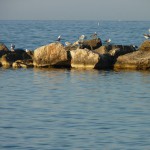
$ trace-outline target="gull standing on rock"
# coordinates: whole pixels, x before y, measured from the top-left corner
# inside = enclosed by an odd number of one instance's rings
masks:
[[[145,38],[145,39],[149,39],[150,38],[150,34],[143,34]]]
[[[111,41],[110,37],[109,39],[105,40],[105,43],[109,44]]]
[[[79,38],[79,41],[82,41],[86,39],[86,36],[85,35],[81,35]]]
[[[67,46],[71,46],[72,44],[69,42],[65,42],[66,47]]]
[[[78,42],[80,49],[83,45],[84,40],[87,38],[85,35],[81,35],[79,38]]]
[[[56,41],[60,42],[61,40],[61,35],[59,35]]]
[[[98,37],[97,33],[95,31],[95,33],[91,35],[92,39],[97,39]]]
[[[149,34],[143,34],[145,38],[145,39],[149,39],[150,37],[150,29],[148,30],[149,32]]]
[[[10,47],[11,51],[14,51],[16,50],[14,50],[15,46],[14,44],[11,44],[11,49]]]

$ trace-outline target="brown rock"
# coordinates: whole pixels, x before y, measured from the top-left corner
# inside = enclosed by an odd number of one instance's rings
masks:
[[[0,44],[0,51],[4,50],[5,51],[9,51],[9,49],[7,48],[5,44],[1,43]]]
[[[95,50],[94,51],[100,54],[109,54],[115,58],[117,58],[119,56],[129,53],[136,51],[135,47],[132,45],[127,46],[129,45],[109,45],[107,46],[102,46],[99,48]]]
[[[78,50],[74,50],[70,51],[71,55],[71,67],[76,68],[88,68],[95,69],[93,68],[97,69],[110,68],[111,63],[110,62],[110,56],[106,54],[105,55],[101,55],[97,53],[87,49],[76,49]]]
[[[37,48],[34,52],[34,63],[33,61],[34,66],[39,67],[47,67],[51,66],[60,67],[66,67],[70,66],[70,60],[68,60],[68,56],[67,52],[62,44],[58,43],[51,43],[51,44]]]
[[[145,51],[149,51],[150,49],[150,40],[145,40],[147,41],[144,41],[141,45],[139,49]]]
[[[144,41],[146,42],[142,43],[138,51],[131,53],[118,57],[116,63],[114,64],[114,68],[117,69],[130,69],[145,70],[150,69],[150,42],[148,41]]]
[[[76,68],[95,68],[95,65],[98,63],[99,59],[99,54],[93,52],[87,49],[76,49],[78,50],[74,50],[70,51],[71,55],[71,67]]]
[[[95,38],[97,39],[86,40],[81,43],[79,43],[80,45],[81,50],[82,49],[86,48],[90,50],[94,50],[100,47],[101,45],[102,47],[102,43],[100,38]]]
[[[2,65],[3,66],[7,67],[11,67],[14,62],[18,60],[26,60],[30,59],[28,60],[32,59],[30,55],[29,55],[23,50],[17,50],[13,52],[9,51],[6,53],[5,53],[1,56],[1,60],[0,61]]]

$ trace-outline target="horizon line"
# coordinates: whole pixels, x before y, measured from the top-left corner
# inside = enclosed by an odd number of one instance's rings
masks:
[[[110,20],[112,19],[0,19],[0,21],[115,21],[122,22],[126,21],[131,22],[141,22],[141,21],[145,22],[149,22],[150,20],[128,20],[114,19]]]

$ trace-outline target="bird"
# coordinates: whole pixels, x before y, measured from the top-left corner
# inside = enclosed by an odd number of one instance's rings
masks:
[[[145,39],[149,39],[150,38],[150,34],[143,34],[145,38]]]
[[[14,51],[16,50],[14,50],[15,46],[14,44],[11,44],[11,49],[10,47],[11,51]]]
[[[85,35],[81,35],[79,38],[78,43],[79,48],[82,48],[84,41],[87,37]]]
[[[56,41],[60,42],[62,38],[61,39],[61,35],[59,35]]]
[[[104,42],[108,44],[112,41],[111,40],[110,38],[104,41]]]
[[[135,45],[131,45],[135,50],[138,49],[138,46]]]
[[[96,32],[95,33],[91,35],[92,39],[97,39],[98,37],[96,36],[98,36]]]
[[[148,30],[149,32],[149,34],[143,34],[145,38],[145,39],[149,39],[150,37],[150,29]]]
[[[29,50],[27,49],[24,51],[29,52]]]
[[[71,46],[72,44],[69,42],[65,42],[66,47],[67,46]]]
[[[87,37],[85,35],[81,35],[79,38],[79,41],[82,41],[86,39]]]

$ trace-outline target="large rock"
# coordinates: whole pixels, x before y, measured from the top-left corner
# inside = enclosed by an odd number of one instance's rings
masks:
[[[76,68],[88,68],[95,69],[93,68],[98,69],[109,68],[111,63],[109,62],[110,60],[110,56],[108,55],[101,55],[97,53],[87,49],[76,49],[78,50],[74,50],[70,51],[71,55],[71,67]]]
[[[7,67],[11,67],[14,62],[18,60],[25,60],[32,59],[32,57],[27,53],[23,50],[17,50],[13,52],[9,51],[7,53],[3,53],[3,55],[1,57],[0,62],[2,66]]]
[[[5,44],[1,43],[0,44],[0,51],[9,51],[9,50],[6,46]]]
[[[143,70],[150,69],[150,41],[146,41],[142,43],[138,51],[131,53],[118,57],[115,64],[114,63],[114,68],[117,69],[139,69]]]
[[[82,49],[86,48],[92,50],[94,50],[102,46],[102,42],[100,38],[95,38],[97,39],[85,40],[81,43],[79,43],[80,45],[81,50]]]
[[[95,68],[96,65],[99,61],[99,54],[93,52],[87,49],[76,49],[78,50],[74,50],[70,51],[71,55],[71,67],[76,68]]]
[[[48,45],[43,46],[38,48],[34,51],[34,55],[33,59],[34,61],[33,63],[35,67],[47,67],[51,66],[58,67],[69,67],[70,65],[70,60],[68,60],[68,56],[67,52],[64,47],[63,45],[58,42],[54,43],[52,43]]]

